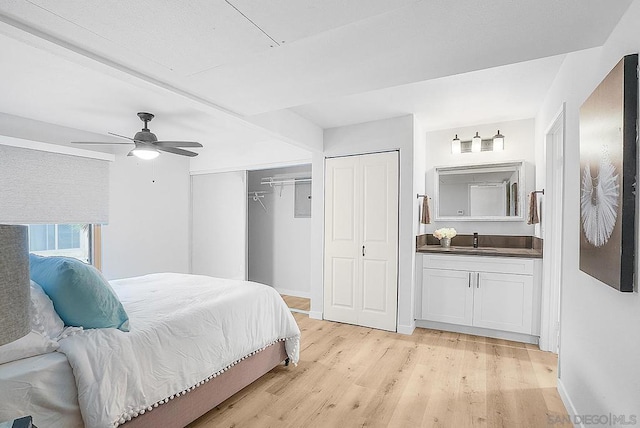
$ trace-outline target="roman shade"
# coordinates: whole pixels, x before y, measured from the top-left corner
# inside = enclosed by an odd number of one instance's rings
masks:
[[[30,302],[29,271],[27,228],[23,226],[9,225],[0,225],[0,345],[4,345],[19,339],[28,334],[30,330],[29,306]]]
[[[0,144],[0,223],[9,224],[23,224],[84,223],[103,224],[108,222],[109,174],[109,162],[105,160],[4,145]]]

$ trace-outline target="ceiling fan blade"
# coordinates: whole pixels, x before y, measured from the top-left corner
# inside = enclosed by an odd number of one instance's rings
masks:
[[[111,135],[126,139],[132,141],[136,141],[133,138],[125,136],[110,132],[107,133],[110,135]]]
[[[194,157],[198,155],[198,153],[178,148],[169,147],[155,146],[158,150],[184,156]]]
[[[156,146],[163,147],[203,147],[201,143],[196,142],[182,141],[158,141],[154,143]]]
[[[132,144],[129,142],[79,142],[81,141],[75,142],[76,141],[72,142],[69,143],[73,144],[83,144],[102,145],[113,145]]]

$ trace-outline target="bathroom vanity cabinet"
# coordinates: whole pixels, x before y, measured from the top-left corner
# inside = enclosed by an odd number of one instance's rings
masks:
[[[448,254],[423,254],[421,317],[424,321],[420,326],[509,339],[532,343],[537,343],[540,327],[540,293],[541,259],[512,257],[476,256]]]

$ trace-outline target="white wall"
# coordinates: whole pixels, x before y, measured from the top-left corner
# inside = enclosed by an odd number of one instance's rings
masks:
[[[158,158],[152,161],[143,161],[134,157],[116,156],[116,160],[111,164],[110,177],[109,224],[103,227],[103,272],[107,279],[113,279],[140,275],[157,272],[175,272],[188,273],[189,266],[189,158],[162,153]]]
[[[229,279],[247,280],[247,201],[246,194],[247,184],[245,171],[235,171],[222,173],[193,175],[191,181],[191,273]]]
[[[535,147],[534,143],[535,129],[535,123],[534,118],[514,121],[476,125],[468,127],[433,131],[426,134],[425,185],[426,193],[433,198],[434,192],[434,168],[442,166],[452,166],[515,161],[525,161],[525,186],[524,199],[521,203],[523,207],[528,207],[528,194],[535,189]],[[440,222],[433,220],[435,216],[435,202],[432,198],[431,203],[432,223],[421,227],[423,233],[431,233],[436,229],[442,227],[454,227],[459,234],[471,234],[475,232],[482,234],[511,235],[533,235],[534,227],[527,224],[525,220],[515,222],[511,221],[452,221]],[[503,151],[497,152],[464,153],[458,154],[451,153],[451,141],[456,133],[461,140],[469,140],[475,135],[476,131],[485,139],[494,136],[498,130],[505,136],[505,147]]]
[[[283,294],[308,298],[310,294],[310,282],[311,218],[294,218],[294,203],[295,185],[288,185],[272,187],[260,184],[263,177],[311,177],[311,164],[293,167],[248,171],[248,191],[259,190],[270,192],[261,200],[266,208],[266,212],[260,203],[248,197],[248,246],[249,280],[271,285]]]
[[[414,312],[414,292],[415,240],[414,234],[417,227],[416,198],[414,186],[414,122],[412,114],[411,115],[324,130],[324,154],[315,154],[313,158],[313,195],[324,195],[324,157],[330,157],[396,150],[400,152],[399,235],[398,332],[411,333],[415,327]],[[323,299],[323,277],[322,272],[323,250],[324,210],[323,198],[314,196],[312,206],[312,250],[311,317],[321,318]]]
[[[563,249],[561,312],[560,380],[559,387],[567,398],[568,410],[582,415],[621,414],[640,416],[640,296],[636,293],[620,293],[579,270],[579,176],[579,107],[617,62],[626,54],[638,52],[640,48],[640,0],[635,0],[603,47],[568,54],[536,120],[536,136],[537,158],[544,161],[544,133],[561,107],[562,101],[566,101]],[[540,185],[544,183],[544,170],[537,174]],[[636,239],[640,241],[640,231],[637,227]],[[636,268],[639,259],[636,252]]]

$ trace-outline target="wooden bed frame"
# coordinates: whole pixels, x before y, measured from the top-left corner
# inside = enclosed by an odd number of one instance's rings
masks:
[[[284,341],[279,341],[260,352],[241,361],[223,373],[186,394],[172,400],[121,425],[125,428],[148,428],[152,427],[181,428],[192,422],[212,409],[283,362],[288,363]]]

